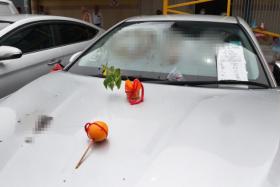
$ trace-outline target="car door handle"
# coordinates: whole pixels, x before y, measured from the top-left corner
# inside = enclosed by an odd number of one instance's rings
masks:
[[[55,60],[51,60],[48,64],[49,65],[60,64],[62,60],[60,59],[53,59]]]

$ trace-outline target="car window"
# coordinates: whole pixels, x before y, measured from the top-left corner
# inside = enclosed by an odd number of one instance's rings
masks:
[[[205,81],[228,80],[253,81],[264,84],[268,84],[266,76],[257,54],[247,36],[238,24],[206,22],[174,21],[159,22],[130,22],[120,25],[110,32],[97,42],[73,65],[69,71],[80,74],[100,76],[100,68],[104,65],[113,66],[121,69],[122,75],[128,77],[132,76],[150,79],[187,81]]]
[[[58,23],[60,24],[56,24],[57,33],[58,33],[60,37],[59,38],[58,45],[65,45],[80,42],[92,39],[94,37],[95,37],[98,32],[98,30],[90,27],[78,24],[70,23]]]
[[[36,25],[38,24],[30,26],[19,30],[13,33],[7,37],[2,41],[1,40],[1,45],[12,46],[20,49],[23,53],[27,53],[41,50],[53,47],[53,45],[54,47],[52,34],[50,26],[46,24],[45,24]]]

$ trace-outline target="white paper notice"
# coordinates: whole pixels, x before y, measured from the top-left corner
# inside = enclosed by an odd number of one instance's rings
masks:
[[[217,64],[218,80],[233,80],[244,81],[248,81],[248,73],[246,67],[246,62],[242,46],[232,44],[228,44],[221,47],[218,49]]]

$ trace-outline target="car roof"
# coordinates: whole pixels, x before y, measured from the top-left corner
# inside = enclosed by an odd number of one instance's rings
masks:
[[[0,2],[2,2],[10,4],[13,3],[9,0],[0,0]]]
[[[20,21],[18,20],[28,19],[33,17],[37,17],[36,16],[25,14],[17,14],[19,15],[14,15],[0,16],[0,21],[13,22]]]
[[[12,30],[22,25],[24,25],[30,23],[44,21],[70,21],[78,23],[83,24],[96,29],[103,32],[104,31],[103,29],[96,26],[87,22],[78,19],[67,17],[58,16],[44,15],[37,15],[21,14],[17,14],[19,15],[1,16],[0,17],[0,22],[4,22],[11,23],[10,25],[1,30],[0,31],[0,37],[1,37]]]
[[[27,22],[32,21],[49,20],[61,20],[76,21],[86,23],[86,22],[74,18],[58,16],[44,15],[40,15],[22,14],[17,14],[19,15],[0,16],[0,21],[11,22],[23,21],[23,20]]]
[[[234,17],[223,16],[205,15],[157,15],[153,16],[139,16],[130,18],[126,20],[127,22],[138,21],[196,21],[211,22],[230,23],[238,23],[237,19]]]

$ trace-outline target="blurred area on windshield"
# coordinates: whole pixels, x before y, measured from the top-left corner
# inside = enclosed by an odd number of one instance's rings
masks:
[[[258,79],[260,76],[260,64],[256,55],[249,41],[241,29],[235,24],[196,22],[188,22],[184,21],[178,22],[148,22],[130,23],[118,27],[109,34],[97,42],[89,52],[78,61],[78,67],[97,68],[103,65],[113,66],[121,69],[124,74],[128,74],[138,72],[137,76],[161,79],[178,80],[186,80],[193,79],[200,80],[211,79],[216,80],[218,75],[217,65],[220,59],[229,63],[235,63],[232,68],[236,68],[236,71],[243,73],[244,78],[239,80]],[[232,51],[226,55],[221,56],[221,52],[225,53],[225,50]],[[237,60],[243,63],[239,66]],[[238,59],[234,62],[233,62],[234,59]]]

